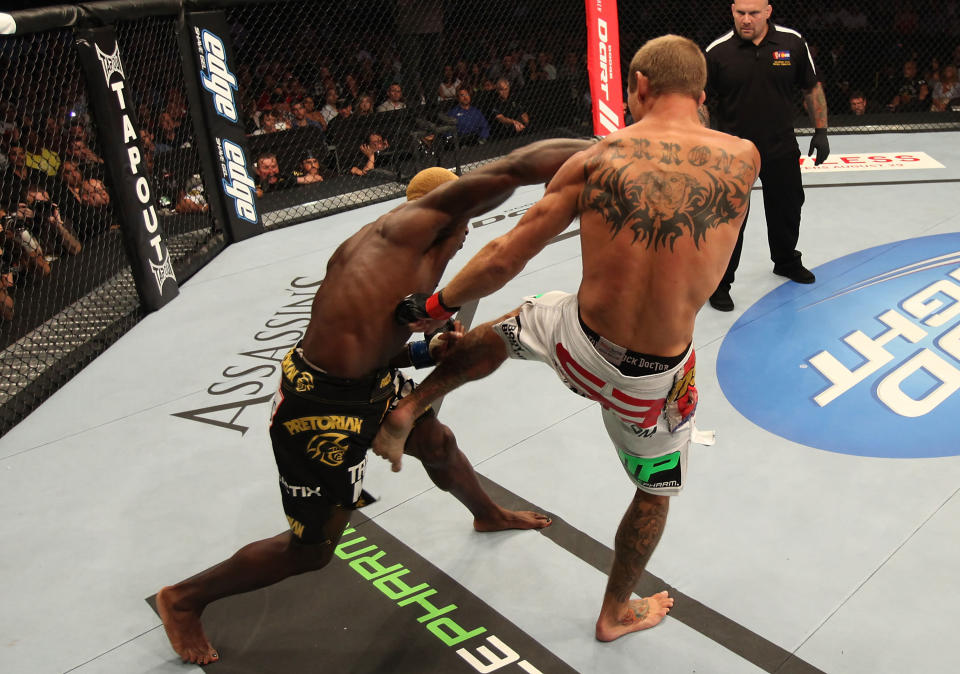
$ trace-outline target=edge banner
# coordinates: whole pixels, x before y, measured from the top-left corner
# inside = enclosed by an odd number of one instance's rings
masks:
[[[588,37],[588,67],[592,102],[594,135],[606,136],[624,127],[623,94],[621,79],[618,17],[616,0],[586,0],[587,29]]]
[[[132,94],[126,87],[124,68],[114,28],[108,27],[77,29],[75,37],[79,60],[86,78],[91,110],[96,120],[97,131],[112,192],[114,207],[124,239],[136,288],[144,308],[148,311],[157,310],[178,295],[179,287],[157,216],[152,184],[142,159],[142,151]]]
[[[179,38],[184,55],[184,70],[188,96],[200,151],[205,186],[215,217],[223,223],[229,242],[236,242],[257,235],[264,231],[258,211],[253,165],[246,142],[237,78],[232,67],[236,63],[229,24],[223,11],[185,12],[183,27],[178,25]]]

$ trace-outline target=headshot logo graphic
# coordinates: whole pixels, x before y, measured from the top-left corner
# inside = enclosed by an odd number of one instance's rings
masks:
[[[918,458],[960,455],[960,293],[960,234],[946,234],[892,243],[852,254],[819,267],[817,285],[784,284],[760,300],[737,321],[721,345],[717,366],[719,380],[725,395],[742,414],[762,427],[792,441],[825,450],[854,455],[890,458]]]

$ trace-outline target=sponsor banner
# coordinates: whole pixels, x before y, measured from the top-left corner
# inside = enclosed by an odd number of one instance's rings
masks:
[[[315,574],[298,575],[257,591],[227,597],[210,605],[204,612],[204,623],[221,650],[230,654],[216,666],[225,666],[229,672],[281,672],[288,674],[323,672],[388,672],[392,674],[423,674],[430,671],[451,674],[576,674],[573,668],[469,590],[376,523],[355,512],[322,575],[322,583]],[[296,532],[303,524],[288,516],[291,529]],[[463,526],[469,529],[471,521],[464,510]],[[155,596],[146,599],[155,609]]]
[[[144,308],[150,311],[156,310],[174,298],[180,292],[158,220],[152,185],[143,162],[141,145],[135,113],[133,93],[127,88],[123,63],[113,26],[77,30],[76,37],[78,56],[86,78],[92,112],[97,122],[98,135],[112,193],[114,206],[123,234],[136,287]]]
[[[946,168],[942,164],[923,152],[893,152],[889,153],[867,153],[831,154],[827,160],[819,166],[815,166],[813,157],[800,156],[801,171],[810,173],[864,171],[901,170],[908,169],[939,169]]]
[[[191,98],[199,98],[195,106],[201,110],[202,132],[198,134],[205,146],[208,156],[213,158],[211,169],[216,178],[214,185],[208,184],[208,193],[216,195],[212,202],[215,206],[218,218],[226,223],[226,229],[231,241],[243,240],[263,231],[257,207],[255,184],[253,173],[253,159],[247,151],[237,79],[234,69],[236,63],[228,24],[222,11],[187,12],[184,32],[192,56],[184,62],[188,81]]]
[[[853,455],[890,458],[915,458],[960,455],[960,325],[960,234],[952,233],[892,243],[849,255],[817,268],[818,283],[812,287],[785,283],[752,306],[731,329],[720,348],[717,367],[721,387],[732,404],[751,421],[784,438],[816,448]]]
[[[615,0],[586,0],[586,6],[588,37],[588,64],[593,110],[594,133],[603,137],[624,127],[622,88],[620,73],[619,50],[619,37],[617,5]]]

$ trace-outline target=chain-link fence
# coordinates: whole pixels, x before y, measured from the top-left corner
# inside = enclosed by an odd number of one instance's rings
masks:
[[[20,419],[139,319],[139,301],[127,265],[97,135],[87,105],[86,91],[73,48],[73,34],[67,31],[52,31],[5,39],[0,70],[4,99],[0,105],[0,215],[3,225],[0,295],[3,301],[0,334],[0,427],[3,431]]]
[[[118,0],[61,6],[50,23],[0,39],[0,218],[3,222],[0,315],[0,433],[8,429],[144,315],[119,227],[122,211],[103,160],[105,131],[98,128],[77,56],[77,29],[83,16],[114,27],[126,70],[126,84],[143,160],[176,276],[183,281],[214,255],[237,233],[231,209],[241,207],[210,191],[226,183],[226,175],[215,175],[216,150],[209,109],[200,113],[201,92],[188,34],[178,39],[177,26],[193,12],[219,12],[232,46],[220,56],[220,96],[236,97],[239,138],[245,134],[251,184],[257,187],[256,213],[248,234],[399,196],[413,173],[432,164],[465,171],[539,137],[592,134],[585,2],[581,0],[348,0],[340,3],[234,0]],[[806,36],[826,93],[832,132],[960,129],[960,3],[926,0],[904,3],[856,0],[825,3],[809,0],[774,6],[773,20]],[[690,36],[703,47],[733,28],[729,4],[682,1],[671,3],[618,3],[621,68],[645,40],[669,32]],[[232,147],[237,186],[246,178],[237,145]],[[797,127],[809,124],[797,96]]]
[[[183,68],[175,31],[176,17],[148,17],[139,20],[118,22],[116,26],[118,44],[123,54],[140,136],[144,164],[153,184],[159,219],[178,279],[182,282],[224,247],[223,226],[214,222],[203,181],[197,140],[185,90]]]
[[[960,3],[932,0],[907,3],[890,3],[877,0],[841,0],[833,2],[805,1],[773,4],[772,22],[799,31],[807,41],[827,98],[831,128],[836,132],[918,131],[957,128],[960,105],[960,88],[955,73],[960,63]],[[645,40],[670,31],[690,37],[704,48],[733,27],[730,5],[724,2],[703,3],[679,2],[654,5],[647,3],[619,3],[622,61],[626,66],[633,51]],[[800,129],[810,125],[797,97],[797,125]]]
[[[585,55],[585,10],[582,2],[537,2],[533,8],[504,2],[462,3],[437,0],[399,0],[395,2],[356,1],[338,9],[335,20],[326,4],[277,2],[236,7],[228,11],[238,62],[237,71],[251,152],[257,162],[263,218],[267,226],[295,222],[346,207],[401,195],[406,181],[420,169],[436,164],[456,168],[505,153],[512,147],[544,136],[591,134]]]

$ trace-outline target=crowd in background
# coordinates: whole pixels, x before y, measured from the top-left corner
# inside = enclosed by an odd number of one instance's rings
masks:
[[[590,101],[583,25],[561,31],[534,19],[536,1],[523,0],[475,9],[487,13],[471,24],[472,8],[457,5],[458,15],[415,17],[416,28],[404,27],[401,15],[387,17],[382,25],[351,26],[349,32],[323,22],[318,8],[299,4],[294,12],[265,15],[258,6],[248,6],[229,14],[237,58],[233,68],[250,145],[255,147],[255,170],[259,193],[343,177],[354,181],[386,169],[398,157],[418,153],[429,158],[449,147],[454,131],[459,145],[481,144],[542,129],[542,109],[561,100],[537,100],[539,90],[571,104],[568,125],[590,134]],[[91,241],[116,227],[108,184],[70,37],[34,35],[0,48],[4,100],[0,100],[0,218],[4,229],[0,270],[0,316],[9,319],[14,313],[13,290],[25,275],[47,276],[58,259],[80,254]],[[941,112],[960,106],[960,9],[957,1],[904,3],[895,8],[843,0],[809,11],[796,4],[772,20],[803,31],[811,47],[832,115]],[[207,211],[176,42],[145,22],[120,33],[143,153],[161,215]],[[622,6],[620,28],[624,67],[633,48],[652,35],[670,31],[692,35],[702,44],[730,22],[725,10],[692,18],[671,7]],[[293,155],[279,151],[298,131],[313,140]],[[410,119],[406,126],[389,123],[389,114]],[[498,25],[486,25],[492,12],[502,12]]]

